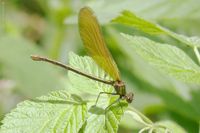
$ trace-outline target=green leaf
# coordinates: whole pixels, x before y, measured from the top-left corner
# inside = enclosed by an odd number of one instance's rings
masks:
[[[125,112],[126,115],[130,115],[133,119],[139,123],[145,125],[143,126],[147,126],[152,124],[154,123],[145,116],[135,109],[133,108],[131,108]]]
[[[3,124],[1,127],[0,132],[3,133],[37,133],[41,132],[42,133],[46,132],[51,133],[57,132],[60,133],[64,132],[73,133],[77,133],[82,126],[86,119],[87,110],[85,102],[82,101],[78,96],[69,94],[65,91],[59,91],[57,92],[53,92],[48,95],[49,96],[44,96],[40,97],[35,100],[31,100],[22,102],[23,103],[18,104],[17,108],[12,111],[10,112],[12,113],[7,114],[3,121],[2,120]]]
[[[128,88],[134,88],[134,93],[137,94],[137,100],[134,101],[134,105],[137,109],[144,110],[146,114],[158,116],[157,108],[153,107],[158,104],[163,104],[169,109],[170,107],[170,112],[177,114],[170,117],[175,120],[183,127],[189,132],[197,132],[197,122],[199,121],[200,111],[200,106],[197,106],[200,101],[199,98],[200,93],[198,85],[196,86],[179,81],[181,80],[176,80],[168,75],[160,71],[158,71],[156,67],[152,67],[152,65],[148,64],[142,57],[137,54],[135,50],[131,48],[133,46],[127,45],[127,39],[124,39],[116,30],[109,28],[109,33],[118,45],[120,50],[125,54],[127,59],[125,64],[123,59],[118,61],[118,65],[120,66],[123,75],[127,77],[127,81],[131,86]],[[131,124],[128,118],[128,122],[124,122],[123,118],[121,123],[123,127],[127,127],[129,122],[129,129],[141,129],[141,126],[132,121]],[[152,107],[155,112],[149,111],[149,106]],[[160,103],[161,101],[156,98],[161,99],[163,103]],[[195,91],[191,93],[192,90],[197,90]],[[143,100],[146,98],[148,100]],[[153,96],[153,102],[152,98]]]
[[[154,131],[162,133],[165,133],[166,131],[166,129],[163,129],[159,128],[160,125],[161,128],[163,126],[167,128],[167,131],[169,131],[173,133],[186,133],[186,131],[184,129],[174,122],[172,121],[166,120],[164,121],[160,121],[155,123],[155,125],[156,125],[159,127],[155,128]]]
[[[189,37],[182,35],[178,34],[167,29],[161,26],[154,23],[148,21],[137,16],[133,13],[129,11],[126,10],[122,12],[121,16],[116,17],[118,18],[113,19],[114,22],[116,22],[130,26],[138,29],[149,34],[166,34],[178,40],[184,44],[187,45],[194,47],[194,46],[199,47],[200,45],[200,38],[198,37]]]
[[[145,131],[149,131],[147,132],[152,133],[152,131],[155,131],[161,133],[166,133],[167,131],[169,132],[182,133],[186,133],[186,131],[181,127],[177,124],[172,121],[167,120],[163,121],[155,122],[156,123],[151,122],[148,118],[139,112],[135,109],[133,108],[128,109],[130,110],[125,111],[125,115],[130,115],[128,116],[135,120],[136,121],[141,125],[137,127],[143,127],[140,131],[140,132]]]
[[[79,90],[83,93],[88,93],[98,95],[99,92],[113,92],[114,90],[114,88],[112,86],[92,80],[86,77],[76,74],[72,72],[68,72],[68,76],[71,83],[75,89]],[[83,57],[79,57],[79,56],[71,52],[70,54],[69,52],[69,65],[81,71],[99,78],[107,80],[111,80],[111,77],[105,73],[105,71],[100,68],[91,58],[87,56]]]
[[[118,103],[112,106],[106,111],[101,108],[97,107],[90,110],[88,111],[90,112],[89,116],[87,120],[87,124],[85,128],[85,133],[101,133],[105,132],[112,133],[117,133],[118,129],[118,126],[120,122],[120,120],[125,108],[127,105],[127,103],[121,103],[123,102],[119,103]]]
[[[119,97],[108,95],[101,96],[96,106],[94,106],[96,98],[100,91],[105,91],[106,90],[110,91],[114,91],[113,87],[97,82],[76,74],[69,72],[69,79],[71,80],[72,86],[71,90],[76,89],[83,89],[83,87],[88,88],[89,91],[94,90],[96,96],[89,99],[92,101],[87,101],[87,105],[79,96],[72,94],[66,93],[69,91],[62,91],[54,92],[47,96],[43,96],[35,100],[31,100],[23,102],[17,106],[17,108],[7,115],[3,121],[3,125],[1,128],[0,132],[4,132],[8,133],[15,132],[15,133],[28,132],[32,133],[39,132],[57,132],[61,133],[68,132],[84,132],[88,133],[103,132],[116,133],[118,129],[118,125],[125,108],[127,107],[127,103],[123,101],[117,102],[115,100]],[[80,57],[70,52],[70,64],[74,67],[78,68],[83,71],[97,76],[98,75],[103,78],[107,78],[110,79],[110,77],[106,76],[105,72],[98,67],[89,57]],[[88,100],[92,93],[85,95],[84,92],[90,93],[83,90],[83,95],[84,100]],[[106,108],[110,105],[115,102],[114,104],[108,108]],[[87,113],[87,119],[85,118]]]
[[[93,95],[92,99],[90,100],[94,101],[90,103],[89,108],[89,113],[86,126],[85,125],[84,132],[88,133],[103,132],[116,133],[117,131],[120,120],[125,108],[126,108],[127,104],[122,101],[119,104],[118,102],[106,110],[105,109],[116,100],[117,97],[109,95],[101,95],[96,107],[94,107],[95,101],[99,92],[115,92],[113,87],[87,78],[79,75],[69,71],[68,75],[72,85],[74,89],[81,91],[84,98],[85,99],[86,99],[92,95]],[[89,57],[85,56],[86,57],[80,57],[74,54],[75,53],[70,53],[69,56],[69,64],[73,67],[78,69],[84,72],[92,75],[106,80],[110,80],[111,78]],[[85,93],[86,95],[83,94]]]
[[[117,22],[131,26],[132,26],[150,34],[165,34],[165,32],[158,26],[157,25],[147,21],[137,16],[129,11],[126,10],[122,12],[122,15],[114,19],[113,18],[113,22]]]
[[[185,82],[196,83],[200,83],[200,79],[199,74],[200,74],[200,70],[199,66],[194,63],[183,51],[178,48],[177,47],[165,44],[162,44],[155,42],[143,37],[132,36],[123,34],[124,37],[129,40],[131,44],[131,48],[135,51],[142,57],[151,64],[162,71],[176,78]]]

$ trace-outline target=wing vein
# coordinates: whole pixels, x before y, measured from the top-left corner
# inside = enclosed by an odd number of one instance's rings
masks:
[[[109,51],[106,46],[106,44],[102,35],[102,33],[97,19],[94,15],[93,11],[88,7],[85,7],[81,9],[79,13],[79,29],[81,38],[86,49],[88,53],[100,67],[110,75],[113,79],[114,80],[120,80],[120,75],[117,66],[112,57]]]

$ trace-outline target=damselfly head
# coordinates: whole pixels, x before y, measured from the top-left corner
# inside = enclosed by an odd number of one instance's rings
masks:
[[[129,103],[131,103],[133,99],[134,95],[131,91],[130,93],[127,93],[124,98],[125,98],[125,100]]]

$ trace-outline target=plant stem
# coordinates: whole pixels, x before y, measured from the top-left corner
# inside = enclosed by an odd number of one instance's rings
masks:
[[[197,47],[194,47],[194,51],[200,65],[200,55]]]
[[[128,109],[138,114],[143,120],[149,124],[153,124],[153,122],[143,114],[135,109],[136,108],[130,107],[128,107]]]
[[[60,26],[62,27],[58,27],[56,30],[56,33],[54,34],[54,38],[51,49],[50,50],[50,55],[53,59],[57,59],[59,55],[60,50],[62,43],[63,40],[65,35],[65,30],[64,26]]]
[[[4,0],[0,0],[0,10],[1,8],[0,13],[0,24],[1,22],[0,32],[5,33],[6,29],[5,16],[5,1]]]

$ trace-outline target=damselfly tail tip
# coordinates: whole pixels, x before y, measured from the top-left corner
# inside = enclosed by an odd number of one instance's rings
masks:
[[[40,61],[41,59],[41,57],[36,55],[32,55],[30,56],[32,60],[36,61]]]

